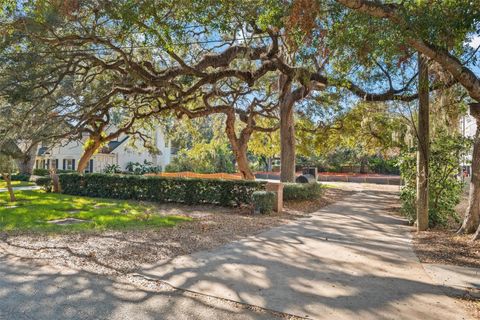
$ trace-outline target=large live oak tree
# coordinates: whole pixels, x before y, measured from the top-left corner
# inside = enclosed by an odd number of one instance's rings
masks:
[[[437,63],[451,75],[453,79],[463,86],[473,100],[480,102],[480,76],[475,73],[469,64],[477,54],[477,49],[472,53],[466,49],[465,42],[469,33],[478,32],[478,25],[480,18],[480,3],[462,0],[447,2],[419,2],[387,3],[380,1],[358,0],[335,0],[340,4],[352,10],[373,18],[387,21],[401,33],[401,38],[404,43]],[[474,239],[480,239],[480,187],[478,174],[480,166],[480,157],[477,151],[480,149],[480,140],[477,133],[475,138],[472,159],[472,181],[470,185],[469,205],[459,233],[467,233],[476,232]],[[474,107],[471,114],[477,119],[477,112]]]

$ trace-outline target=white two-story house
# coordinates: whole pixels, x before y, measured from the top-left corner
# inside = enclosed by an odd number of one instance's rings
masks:
[[[162,130],[158,127],[151,133],[153,141],[159,153],[151,153],[138,141],[133,141],[132,137],[125,135],[121,135],[118,139],[111,141],[92,156],[85,172],[104,172],[106,167],[113,164],[119,166],[120,171],[127,171],[127,163],[144,163],[144,161],[152,163],[152,166],[160,167],[162,171],[170,162],[174,149]],[[48,169],[52,166],[60,170],[76,170],[78,162],[84,151],[83,144],[88,140],[88,136],[84,136],[81,140],[60,142],[53,145],[39,147],[34,168],[44,169]]]

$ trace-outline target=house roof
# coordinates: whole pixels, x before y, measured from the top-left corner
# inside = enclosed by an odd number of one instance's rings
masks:
[[[108,149],[108,153],[111,153],[113,151],[124,142],[127,140],[128,140],[129,136],[125,136],[122,140],[118,141],[111,141],[109,142],[107,147]]]
[[[43,156],[48,149],[48,147],[41,147],[38,149],[38,153],[37,155],[39,156]]]

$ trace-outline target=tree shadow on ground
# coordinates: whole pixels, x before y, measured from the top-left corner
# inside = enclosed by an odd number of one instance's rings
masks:
[[[445,296],[441,286],[435,285],[424,271],[411,247],[410,229],[404,219],[385,212],[398,198],[396,193],[368,191],[359,193],[343,201],[324,208],[314,214],[310,218],[300,219],[288,225],[272,229],[259,235],[212,250],[181,257],[155,265],[145,266],[142,273],[168,282],[179,287],[302,316],[330,319],[334,317],[344,318],[435,319],[463,319],[464,313],[454,300]],[[441,308],[432,307],[439,304]]]
[[[92,273],[64,268],[56,268],[11,254],[0,252],[0,319],[123,319],[213,319],[217,318],[230,319],[273,319],[274,315],[263,312],[257,312],[226,303],[168,288],[161,288],[149,289],[137,286],[124,279],[101,276]]]

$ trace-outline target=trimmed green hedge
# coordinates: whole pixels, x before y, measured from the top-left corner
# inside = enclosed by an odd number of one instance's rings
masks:
[[[37,168],[33,169],[33,175],[38,176],[48,176],[49,174],[49,170],[47,169],[46,169]]]
[[[255,211],[259,210],[258,211],[263,214],[270,214],[273,210],[276,198],[276,193],[271,191],[255,191],[252,195],[252,199]]]
[[[253,192],[265,189],[265,182],[232,180],[202,179],[173,178],[161,177],[152,177],[129,175],[114,175],[94,173],[85,175],[73,174],[60,174],[59,178],[62,192],[66,194],[95,197],[121,199],[129,199],[162,202],[170,202],[192,204],[198,204],[205,203],[226,206],[237,206],[243,204],[251,204]]]
[[[40,176],[49,176],[50,174],[49,170],[47,169],[38,168],[33,170],[33,175]],[[74,173],[77,171],[71,170],[65,170],[57,169],[56,172],[58,174],[70,173]]]
[[[321,196],[323,192],[323,187],[318,183],[284,183],[283,196],[284,201],[293,200],[306,200],[313,199],[317,198]]]
[[[35,183],[47,192],[51,192],[52,188],[52,180],[50,176],[41,176],[43,177],[38,177],[35,181]]]
[[[29,181],[30,177],[30,175],[28,174],[18,173],[16,174],[12,174],[10,178],[11,178],[11,181],[25,181],[25,182]],[[3,180],[2,176],[1,178],[0,176],[0,180]]]

